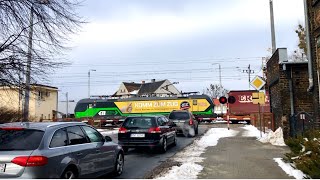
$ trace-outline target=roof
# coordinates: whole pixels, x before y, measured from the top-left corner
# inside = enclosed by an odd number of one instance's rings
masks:
[[[0,128],[3,127],[18,127],[30,129],[44,130],[51,126],[56,126],[65,125],[63,124],[68,125],[66,124],[70,125],[74,124],[75,125],[81,125],[85,123],[79,122],[13,122],[15,123],[10,123],[0,124]]]
[[[39,87],[48,88],[56,90],[58,90],[58,87],[48,86],[49,85],[35,84],[30,84],[31,88]],[[0,87],[9,88],[20,88],[18,86],[12,85],[12,86],[0,84]]]
[[[140,88],[142,84],[138,83],[131,83],[123,82],[124,85],[128,91],[129,92],[136,91],[134,90],[139,90],[139,88]]]
[[[30,84],[30,86],[40,87],[49,88],[55,89],[58,90],[58,87],[48,86],[49,85],[35,84]]]
[[[166,80],[161,80],[163,81],[157,81],[152,83],[148,83],[142,84],[139,91],[138,92],[139,95],[146,94],[154,93]]]
[[[285,62],[280,62],[280,64],[284,64],[293,65],[308,64],[308,61],[289,61]]]

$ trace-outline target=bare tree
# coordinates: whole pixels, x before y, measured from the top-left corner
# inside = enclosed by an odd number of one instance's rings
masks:
[[[48,74],[65,64],[62,58],[63,52],[69,48],[65,45],[68,41],[69,35],[77,32],[83,22],[75,11],[80,2],[76,0],[0,0],[0,85],[5,86],[26,88],[21,78],[26,75],[27,60],[28,56],[32,56],[31,70],[31,83],[41,82],[45,80]],[[29,47],[31,38],[32,48]]]
[[[293,52],[289,57],[290,60],[293,61],[307,61],[306,55],[307,49],[306,38],[305,29],[303,25],[299,24],[296,30],[295,31],[297,34],[299,40],[298,45],[298,49]]]
[[[226,96],[228,92],[228,90],[218,84],[209,84],[211,85],[207,88],[206,89],[204,93],[208,95],[213,98],[217,98],[222,96]]]

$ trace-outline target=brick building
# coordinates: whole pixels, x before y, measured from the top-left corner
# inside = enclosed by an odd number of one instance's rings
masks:
[[[320,0],[307,0],[308,10],[309,25],[310,35],[310,39],[309,37],[311,48],[311,59],[313,71],[312,70],[313,78],[313,82],[314,86],[311,92],[313,96],[314,112],[314,118],[318,123],[320,120],[320,108],[319,104],[320,100],[319,93],[319,88],[320,82],[319,84],[320,58]]]
[[[284,134],[286,138],[291,134],[292,136],[296,132],[299,119],[297,116],[300,113],[305,112],[311,115],[311,116],[315,116],[314,109],[314,96],[312,92],[306,93],[309,85],[308,76],[308,62],[292,62],[288,61],[287,48],[281,48],[276,50],[276,51],[267,63],[267,82],[268,88],[270,95],[270,106],[271,110],[274,114],[275,128],[280,127],[284,128]]]

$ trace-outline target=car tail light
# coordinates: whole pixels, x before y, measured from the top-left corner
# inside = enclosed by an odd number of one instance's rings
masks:
[[[161,131],[160,127],[151,127],[153,128],[149,128],[148,132],[151,133],[161,133]]]
[[[193,125],[193,119],[190,119],[189,121],[189,125]]]
[[[119,132],[120,133],[127,133],[127,129],[123,127],[120,127]]]
[[[0,130],[16,130],[16,131],[20,130],[24,130],[24,128],[20,127],[0,127]]]
[[[48,162],[48,158],[44,156],[22,156],[14,158],[11,162],[18,165],[25,167],[39,166],[43,166],[47,164]]]

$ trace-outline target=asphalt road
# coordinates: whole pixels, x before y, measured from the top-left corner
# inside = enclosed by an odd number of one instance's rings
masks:
[[[163,154],[147,150],[143,150],[129,149],[129,151],[125,156],[125,158],[124,171],[122,175],[118,177],[113,177],[105,176],[101,178],[107,178],[130,179],[142,179],[148,173],[149,173],[163,162],[164,162],[171,157],[176,153],[180,151],[187,146],[193,142],[195,138],[204,134],[209,127],[207,126],[209,125],[202,124],[204,125],[199,125],[199,133],[196,137],[192,138],[190,138],[179,136],[177,138],[177,146],[172,146],[168,148],[167,152]],[[112,138],[116,143],[117,141],[117,136],[118,135],[114,134],[109,136]]]

